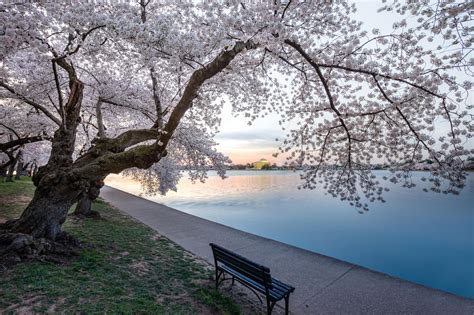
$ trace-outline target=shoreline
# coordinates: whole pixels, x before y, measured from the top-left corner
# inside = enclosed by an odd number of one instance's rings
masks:
[[[160,204],[105,185],[101,196],[114,206],[151,227],[189,251],[212,263],[212,254],[208,244],[214,242],[271,268],[272,275],[295,286],[297,290],[290,300],[290,310],[300,312],[340,311],[381,312],[412,312],[441,311],[473,314],[474,310],[474,300],[404,280],[333,258],[252,234],[188,214]]]
[[[296,190],[298,173],[283,171],[256,172],[248,171],[231,171],[225,181],[213,175],[203,184],[183,180],[178,186],[178,192],[171,192],[165,196],[143,194],[139,182],[125,181],[119,178],[106,183],[111,186],[143,198],[213,222],[217,222],[243,231],[318,253],[428,287],[474,300],[473,282],[474,274],[471,266],[474,261],[471,243],[473,218],[470,205],[474,200],[471,194],[474,183],[470,173],[460,196],[422,193],[423,183],[419,178],[426,173],[420,172],[412,176],[419,187],[408,189],[392,185],[386,195],[386,203],[370,203],[370,210],[361,216],[357,209],[328,196],[319,190]]]

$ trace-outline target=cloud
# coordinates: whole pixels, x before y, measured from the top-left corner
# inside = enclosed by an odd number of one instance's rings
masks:
[[[265,158],[273,162],[282,162],[278,159],[274,159],[271,154],[278,152],[278,142],[275,141],[275,134],[270,132],[259,132],[243,130],[239,131],[235,131],[223,132],[215,136],[215,140],[219,143],[218,150],[229,156],[234,163],[253,163],[261,158]]]
[[[275,141],[276,138],[280,139],[284,139],[284,133],[278,124],[279,118],[276,114],[269,115],[265,117],[259,117],[250,127],[247,123],[247,119],[241,116],[235,117],[231,114],[231,110],[230,106],[225,106],[224,111],[221,117],[223,121],[219,132],[214,139],[218,144],[217,149],[221,152],[227,155],[232,159],[234,163],[249,163],[257,161],[261,158],[265,158],[271,161],[278,161],[272,157],[272,154],[278,152],[279,143]]]
[[[215,136],[215,140],[234,140],[241,141],[239,140],[250,141],[254,141],[258,140],[265,141],[271,140],[273,143],[275,139],[275,132],[269,131],[263,131],[243,130],[238,131],[227,131],[219,133]]]
[[[276,151],[278,147],[278,144],[275,140],[275,136],[270,134],[259,134],[243,132],[227,132],[229,133],[224,133],[215,137],[216,142],[219,143],[219,147],[223,149],[233,149],[257,151],[269,150]]]

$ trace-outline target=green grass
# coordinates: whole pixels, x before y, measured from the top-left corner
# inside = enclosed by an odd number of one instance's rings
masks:
[[[32,312],[73,313],[114,313],[129,314],[133,313],[174,314],[216,313],[231,314],[240,314],[239,309],[231,300],[212,289],[211,271],[176,244],[157,234],[149,228],[123,215],[106,203],[100,200],[93,205],[93,209],[99,211],[103,218],[78,220],[70,217],[62,227],[86,244],[79,257],[66,265],[37,262],[22,263],[0,274],[0,313]],[[12,183],[0,183],[0,218],[7,219],[17,217],[33,194],[35,188],[28,178]]]
[[[22,177],[22,180],[17,180],[12,183],[7,183],[3,182],[0,176],[0,218],[2,217],[8,219],[14,218],[18,216],[21,212],[26,204],[32,197],[34,193],[35,187],[31,181],[28,177]]]

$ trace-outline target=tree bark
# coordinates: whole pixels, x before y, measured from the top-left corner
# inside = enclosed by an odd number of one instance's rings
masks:
[[[78,198],[80,191],[65,180],[61,180],[59,175],[45,175],[49,177],[46,181],[44,178],[36,190],[33,198],[18,220],[17,220],[9,232],[28,234],[36,238],[45,238],[53,240],[57,239],[61,232],[61,226],[65,220],[69,209]]]
[[[5,151],[10,150],[13,148],[24,145],[28,143],[32,143],[49,139],[47,136],[43,136],[39,135],[40,136],[34,136],[22,138],[17,138],[19,139],[13,140],[10,136],[10,141],[9,141],[5,143],[0,143],[0,151]]]
[[[15,168],[16,162],[16,158],[9,166],[7,170],[6,178],[5,181],[8,182],[13,182],[13,175]]]
[[[15,179],[16,180],[20,180],[23,170],[22,153],[22,151],[19,151],[17,158],[16,172]]]
[[[38,170],[38,167],[36,163],[34,163],[30,170],[30,177],[32,177],[36,175]]]
[[[65,117],[62,117],[62,124],[56,131],[52,140],[52,149],[48,163],[39,169],[33,178],[33,182],[37,187],[33,198],[20,217],[11,228],[10,232],[28,234],[36,238],[44,238],[55,240],[61,233],[61,226],[65,220],[69,209],[79,198],[82,190],[87,189],[88,181],[74,171],[72,166],[76,132],[80,119],[80,111],[84,84],[75,77],[73,71],[70,76],[70,92],[68,100],[65,106]],[[68,67],[68,63],[63,66]]]
[[[0,182],[3,182],[6,176],[6,168],[0,168]]]
[[[118,173],[128,168],[135,167],[145,169],[158,162],[166,154],[166,148],[182,118],[191,106],[204,82],[226,68],[239,53],[248,49],[256,48],[256,44],[249,42],[237,42],[233,48],[224,50],[209,63],[193,73],[180,99],[173,110],[162,132],[155,128],[127,131],[113,139],[107,138],[99,138],[87,153],[73,162],[73,156],[77,127],[80,120],[80,111],[84,85],[76,76],[74,68],[63,57],[52,60],[68,72],[70,93],[61,115],[61,120],[52,140],[52,147],[48,163],[44,166],[40,167],[33,177],[33,182],[37,188],[33,198],[18,220],[8,224],[8,233],[27,234],[35,238],[46,238],[51,240],[62,239],[61,226],[64,221],[71,206],[85,195],[89,198],[84,204],[78,207],[90,208],[90,200],[98,196],[99,190],[93,182],[102,181],[109,173]],[[139,144],[149,140],[154,140],[153,144]]]
[[[77,216],[90,217],[96,217],[100,216],[98,212],[92,210],[91,207],[93,201],[99,196],[101,187],[103,187],[104,183],[103,181],[95,181],[90,183],[90,186],[87,191],[83,193],[77,205],[73,214]]]
[[[91,208],[92,202],[92,198],[91,200],[86,192],[78,202],[74,212],[73,214],[77,216],[82,216],[89,217],[92,211]]]

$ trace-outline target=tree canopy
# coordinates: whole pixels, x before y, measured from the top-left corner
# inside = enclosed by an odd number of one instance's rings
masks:
[[[207,170],[214,168],[224,177],[228,157],[216,151],[213,137],[219,129],[222,106],[226,103],[250,121],[277,112],[288,135],[280,144],[280,151],[306,170],[302,176],[304,188],[323,187],[331,194],[367,210],[365,200],[383,200],[384,183],[372,174],[370,165],[381,161],[392,166],[395,172],[386,179],[412,187],[407,171],[426,158],[435,162],[430,179],[433,191],[456,193],[463,187],[465,158],[473,152],[469,145],[473,132],[472,107],[466,103],[472,86],[473,3],[469,1],[405,2],[396,1],[380,9],[400,13],[400,20],[387,35],[376,29],[369,32],[350,16],[356,7],[344,1],[208,1],[182,2],[141,0],[136,2],[81,2],[71,6],[63,2],[14,2],[1,5],[0,16],[4,22],[0,48],[0,101],[1,133],[10,134],[14,129],[18,139],[36,136],[51,139],[51,146],[42,153],[50,158],[34,182],[39,188],[46,175],[61,169],[77,192],[87,188],[88,182],[102,179],[109,174],[125,171],[143,182],[148,193],[163,192],[175,188],[184,167],[193,179],[205,179]],[[445,124],[448,133],[437,137],[436,127]],[[2,138],[2,146],[13,140]]]

